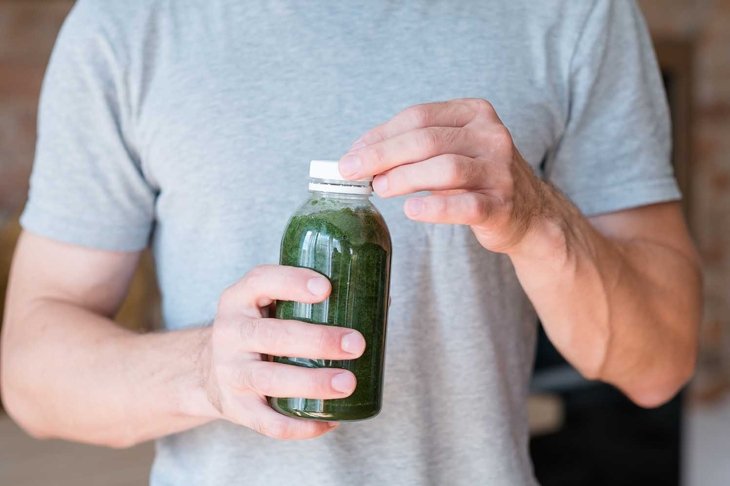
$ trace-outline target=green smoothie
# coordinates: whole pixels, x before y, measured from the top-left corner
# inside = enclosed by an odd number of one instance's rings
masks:
[[[357,379],[356,389],[352,395],[343,399],[271,398],[270,403],[274,409],[286,415],[321,420],[357,420],[372,417],[380,411],[382,399],[383,372],[390,276],[391,242],[387,227],[382,217],[366,196],[315,191],[307,202],[291,219],[282,239],[280,263],[284,265],[312,268],[328,277],[333,288],[328,299],[321,303],[311,304],[283,301],[277,303],[275,317],[350,328],[360,331],[366,339],[366,350],[360,358],[353,360],[316,360],[293,357],[274,357],[275,361],[296,366],[344,368],[353,372]]]

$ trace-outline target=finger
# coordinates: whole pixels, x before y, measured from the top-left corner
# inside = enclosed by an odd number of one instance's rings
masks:
[[[320,302],[327,298],[331,290],[331,286],[328,279],[314,270],[294,267],[275,265],[262,265],[251,270],[240,280],[223,292],[219,305],[219,314],[236,315],[241,314],[259,318],[263,314],[261,309],[269,305],[276,300],[283,300],[307,303],[315,303]]]
[[[485,185],[486,163],[472,158],[453,154],[446,154],[434,157],[421,162],[399,166],[375,177],[371,185],[376,193],[382,197],[390,197],[422,191],[465,189],[475,189]]]
[[[238,324],[238,332],[241,342],[242,350],[274,356],[293,356],[311,359],[322,359],[347,360],[354,359],[362,355],[366,345],[364,337],[356,330],[342,327],[305,323],[301,321],[266,318],[247,320]]]
[[[489,218],[491,209],[491,201],[486,195],[473,192],[466,192],[461,194],[449,195],[433,195],[424,197],[412,198],[406,201],[404,209],[406,215],[411,219],[423,222],[474,225],[482,224]]]
[[[265,361],[250,361],[233,373],[231,386],[241,390],[252,390],[261,395],[273,397],[300,397],[314,399],[338,399],[347,397],[354,392],[356,385],[356,377],[349,371],[337,368],[312,368]]]
[[[275,411],[262,400],[257,402],[247,410],[241,412],[241,417],[233,417],[234,421],[252,429],[258,433],[271,438],[282,440],[298,440],[316,438],[336,428],[336,423],[291,418]]]
[[[340,160],[339,169],[342,175],[349,179],[358,179],[376,175],[401,165],[421,161],[444,154],[459,154],[470,157],[477,156],[481,141],[469,130],[465,128],[443,127],[428,127],[417,129],[407,132],[347,154]]]
[[[402,111],[386,122],[368,131],[352,144],[351,151],[415,129],[433,126],[448,127],[463,127],[473,119],[477,113],[473,106],[463,100],[451,100],[451,101],[420,104],[409,107]]]

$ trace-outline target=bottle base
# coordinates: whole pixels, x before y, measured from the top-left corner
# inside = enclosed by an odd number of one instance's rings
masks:
[[[375,408],[371,405],[362,407],[355,406],[346,408],[342,407],[337,410],[327,410],[320,404],[325,404],[330,401],[306,399],[306,402],[317,402],[321,405],[317,407],[301,407],[291,406],[292,401],[301,403],[304,399],[280,398],[269,398],[268,400],[271,407],[279,413],[294,418],[329,422],[334,421],[341,422],[359,421],[373,418],[378,415],[380,411],[380,407]]]

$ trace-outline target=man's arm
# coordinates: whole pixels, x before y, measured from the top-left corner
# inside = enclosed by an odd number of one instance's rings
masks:
[[[312,438],[332,430],[332,424],[292,419],[272,411],[265,396],[300,396],[326,399],[347,397],[355,389],[355,377],[349,371],[336,369],[307,369],[262,361],[261,355],[292,355],[320,359],[353,359],[362,354],[366,343],[359,333],[348,329],[266,318],[263,310],[276,299],[313,303],[323,301],[331,291],[328,280],[310,270],[276,266],[258,266],[222,294],[214,325],[200,328],[140,335],[120,328],[112,320],[125,295],[139,254],[100,251],[61,243],[25,232],[19,241],[13,263],[3,330],[1,379],[3,399],[10,415],[29,432],[39,438],[60,438],[120,448],[194,427],[216,419],[224,419],[278,439]]]
[[[641,405],[653,406],[670,399],[690,376],[694,367],[701,302],[699,264],[677,203],[660,204],[604,215],[588,221],[573,204],[535,174],[514,145],[513,139],[490,103],[475,98],[413,106],[363,135],[340,161],[340,170],[345,177],[358,178],[374,175],[373,188],[383,198],[430,190],[431,195],[408,198],[403,209],[408,217],[421,222],[469,225],[483,248],[509,255],[519,278],[558,350],[584,375],[613,383]]]
[[[587,377],[606,381],[620,388],[637,404],[648,407],[660,405],[671,397],[692,376],[697,350],[697,335],[701,311],[701,280],[698,258],[688,234],[678,203],[657,204],[586,219],[556,191],[550,189],[549,204],[554,210],[555,216],[538,220],[519,244],[509,252],[521,283],[534,305],[552,342],[561,353]]]
[[[78,248],[24,233],[19,240],[12,267],[3,332],[2,367],[3,397],[8,413],[36,437],[56,437],[117,447],[186,429],[210,420],[213,411],[199,385],[199,358],[211,329],[203,328],[173,333],[140,335],[123,329],[111,321],[127,292],[139,255],[135,253],[120,253]]]

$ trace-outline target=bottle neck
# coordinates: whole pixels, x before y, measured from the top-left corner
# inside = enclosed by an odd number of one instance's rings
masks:
[[[318,190],[310,188],[309,190],[311,198],[323,199],[340,200],[350,201],[354,203],[361,202],[370,202],[370,194],[353,194],[337,192],[325,191]]]
[[[315,178],[310,178],[309,187],[309,191],[323,194],[329,197],[334,196],[338,197],[347,196],[351,196],[357,198],[363,198],[367,199],[372,193],[371,183],[368,181],[338,181]]]

